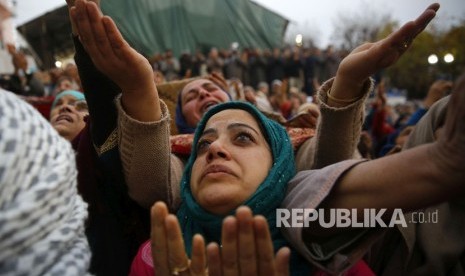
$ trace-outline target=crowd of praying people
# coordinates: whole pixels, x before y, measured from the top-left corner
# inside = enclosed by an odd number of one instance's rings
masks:
[[[362,44],[340,59],[324,81],[312,76],[310,83],[296,75],[267,76],[244,71],[242,77],[236,75],[229,61],[210,61],[218,52],[214,48],[199,68],[175,66],[178,61],[170,62],[172,68],[158,59],[147,59],[126,42],[112,19],[102,14],[98,0],[67,0],[75,49],[75,65],[70,65],[49,91],[48,108],[43,107],[43,99],[0,89],[0,104],[0,270],[1,275],[209,275],[465,275],[465,243],[461,236],[464,230],[465,157],[465,73],[454,82],[439,80],[432,84],[419,108],[409,105],[389,107],[383,80],[376,82],[370,77],[397,62],[410,47],[414,39],[435,16],[440,4],[432,4],[416,18],[377,42]],[[398,209],[405,211],[406,224],[392,227],[326,228],[316,221],[305,227],[277,227],[277,209],[352,210],[361,218],[367,209],[386,210],[385,220]],[[416,223],[411,219],[415,210],[438,214],[438,223]],[[257,50],[236,58],[242,62],[261,58]],[[175,106],[170,107],[164,93],[174,94]],[[175,60],[169,50],[166,56]]]

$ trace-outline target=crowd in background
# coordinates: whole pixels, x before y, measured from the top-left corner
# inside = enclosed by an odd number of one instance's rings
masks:
[[[314,47],[309,48],[291,47],[268,49],[218,49],[214,47],[205,55],[199,50],[194,54],[184,53],[178,58],[169,50],[154,55],[148,59],[153,68],[155,83],[160,84],[183,79],[208,75],[214,73],[225,79],[228,91],[234,99],[248,100],[264,111],[277,113],[290,120],[298,113],[301,106],[307,103],[318,103],[314,94],[323,81],[334,77],[341,60],[347,55],[346,51],[334,49],[331,44],[324,50]],[[385,155],[396,144],[395,140],[400,133],[404,136],[413,124],[409,119],[416,111],[420,113],[450,91],[452,82],[441,80],[432,85],[431,91],[425,91],[425,103],[419,100],[409,100],[393,105],[388,102],[386,82],[382,77],[375,75],[376,87],[366,106],[367,117],[359,146],[362,156],[372,158]],[[1,76],[0,87],[22,96],[37,107],[44,116],[48,118],[51,104],[56,95],[63,91],[70,90],[82,91],[81,83],[76,65],[72,62],[65,64],[63,67],[29,72],[27,61],[23,53],[10,44],[8,48],[15,71],[10,75]]]

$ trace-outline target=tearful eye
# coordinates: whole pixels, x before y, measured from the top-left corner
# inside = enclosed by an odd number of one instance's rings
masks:
[[[84,101],[80,101],[75,103],[76,110],[81,111],[88,111],[88,106],[86,102]]]
[[[236,139],[236,141],[243,143],[253,142],[254,140],[252,135],[248,133],[244,132],[242,132],[238,134],[235,139]]]
[[[210,146],[211,142],[207,140],[200,140],[197,144],[196,148],[198,153],[200,153],[205,152],[208,148]]]

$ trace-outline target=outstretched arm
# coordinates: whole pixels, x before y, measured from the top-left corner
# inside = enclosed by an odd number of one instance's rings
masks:
[[[464,182],[465,176],[465,109],[461,108],[465,103],[465,74],[463,74],[457,85],[449,102],[444,129],[436,142],[424,145],[392,155],[366,162],[354,160],[349,160],[332,165],[319,170],[301,172],[290,182],[283,207],[289,209],[299,209],[303,208],[324,210],[324,214],[330,214],[329,208],[339,208],[347,210],[357,209],[359,218],[363,217],[365,208],[381,209],[385,208],[389,211],[398,208],[408,211],[422,208],[459,197],[463,197],[465,190]],[[305,256],[311,261],[315,255],[313,249],[315,236],[332,234],[336,231],[347,230],[343,228],[328,229],[315,222],[309,227],[284,227],[284,233],[292,244]],[[331,257],[335,249],[339,248],[344,245],[331,243],[325,252]],[[345,238],[356,237],[351,233],[345,233]]]
[[[111,124],[111,131],[118,129],[117,135],[113,136],[113,142],[118,143],[124,174],[130,197],[143,206],[149,208],[157,200],[163,200],[173,209],[179,201],[179,180],[183,165],[181,161],[170,154],[169,141],[169,115],[165,105],[159,101],[158,94],[153,80],[151,67],[147,60],[128,45],[124,40],[111,19],[103,16],[95,3],[81,0],[76,0],[75,6],[70,7],[70,13],[74,27],[75,33],[80,39],[75,41],[80,47],[86,65],[93,70],[83,72],[88,76],[86,92],[90,98],[95,99],[95,109],[101,112],[92,121],[102,122],[110,115],[101,113],[108,110],[112,115],[108,125],[101,124],[99,128],[107,128]],[[106,89],[102,92],[97,89],[103,78]],[[122,89],[122,96],[117,102],[116,108],[113,100]],[[106,135],[99,143],[93,141],[100,147],[110,135]],[[113,84],[116,89],[111,89],[107,83]],[[88,90],[89,86],[94,89]]]
[[[91,59],[78,38],[77,28],[75,26],[74,21],[70,17],[75,48],[75,60],[88,106],[91,120],[90,125],[93,143],[99,148],[101,147],[116,128],[117,118],[117,111],[113,100],[121,93],[121,89],[110,79],[96,68]],[[75,0],[67,0],[68,9],[74,8]],[[99,0],[91,0],[98,4]]]
[[[303,145],[297,156],[298,167],[299,171],[304,169],[319,168],[344,160],[352,158],[356,149],[359,138],[364,117],[364,101],[371,88],[370,76],[382,69],[395,63],[409,47],[415,38],[427,25],[434,17],[439,8],[439,4],[432,4],[415,20],[407,23],[387,37],[374,43],[366,43],[353,50],[340,64],[334,80],[327,82],[320,88],[319,97],[321,104],[321,115],[316,137]]]
[[[442,134],[436,142],[424,145],[393,155],[360,164],[347,172],[340,180],[325,204],[328,208],[402,208],[408,210],[412,210],[441,202],[463,194],[465,190],[465,186],[463,182],[465,178],[465,109],[461,108],[465,105],[465,73],[459,80],[450,99],[444,128]]]

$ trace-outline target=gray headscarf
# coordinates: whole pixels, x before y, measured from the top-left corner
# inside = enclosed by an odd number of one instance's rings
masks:
[[[77,173],[74,153],[69,142],[62,138],[34,108],[11,93],[0,89],[0,275],[83,275],[87,273],[90,259],[90,251],[84,232],[84,222],[87,217],[87,207],[77,192]]]

